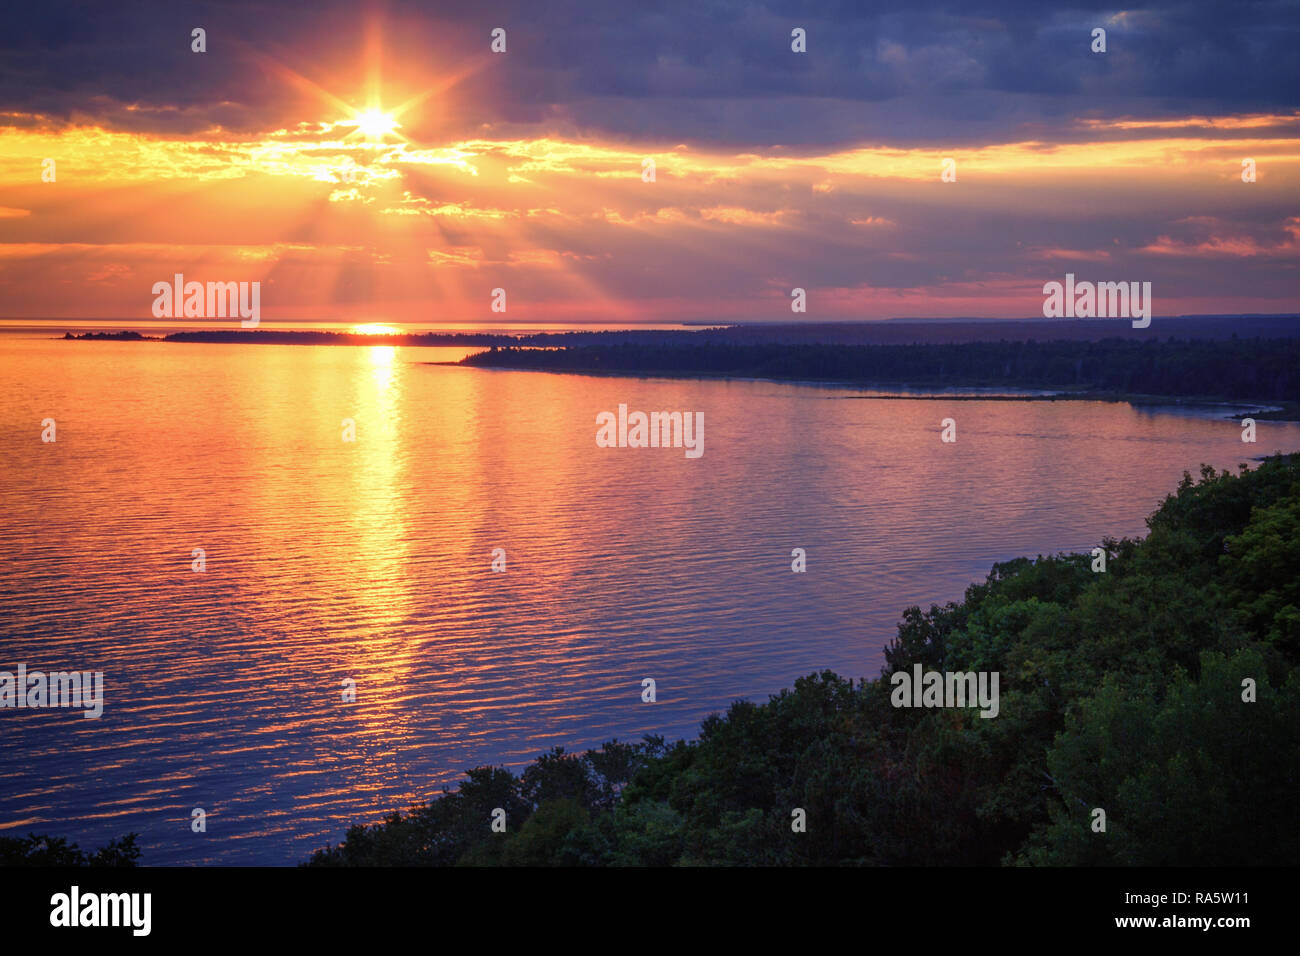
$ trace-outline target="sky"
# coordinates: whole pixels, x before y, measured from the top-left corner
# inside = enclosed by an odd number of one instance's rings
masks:
[[[1300,4],[1292,2],[1160,2],[1123,7],[1089,3],[971,2],[480,2],[124,3],[37,3],[0,12],[0,317],[151,319],[156,281],[260,282],[262,322],[609,324],[1042,316],[1043,285],[1072,273],[1080,280],[1151,282],[1155,315],[1296,312],[1300,290]],[[791,313],[792,289],[805,289],[806,313]],[[1095,28],[1104,29],[1106,52],[1093,52]],[[793,30],[804,30],[806,52],[794,52]],[[1255,182],[1243,182],[1243,160],[1254,160]],[[491,50],[495,29],[504,30],[505,52]],[[205,52],[194,52],[193,29],[203,28]]]

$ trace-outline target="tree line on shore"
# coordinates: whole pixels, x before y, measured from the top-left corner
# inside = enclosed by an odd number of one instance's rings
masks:
[[[499,347],[464,358],[462,365],[612,373],[720,376],[933,387],[995,387],[1085,390],[1113,393],[1292,403],[1300,400],[1300,339],[1130,340],[1116,338],[1092,342],[1064,341],[1015,341],[893,345],[766,344],[599,344],[550,349]]]

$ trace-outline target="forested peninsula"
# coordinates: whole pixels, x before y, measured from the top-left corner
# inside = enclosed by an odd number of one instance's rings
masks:
[[[1300,338],[1138,341],[1115,338],[1091,342],[1067,341],[970,342],[957,344],[854,345],[836,344],[738,344],[718,342],[651,344],[633,343],[578,345],[561,348],[494,347],[460,360],[462,366],[612,374],[754,378],[881,387],[940,388],[1008,388],[1055,390],[1098,397],[1158,396],[1246,402],[1271,402],[1290,407],[1300,401]]]

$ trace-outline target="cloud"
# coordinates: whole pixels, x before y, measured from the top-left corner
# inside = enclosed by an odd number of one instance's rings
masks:
[[[1296,226],[1300,216],[1300,77],[1292,54],[1300,12],[1267,2],[1229,18],[1205,3],[1159,3],[1121,14],[1100,4],[972,3],[675,3],[618,8],[594,3],[452,5],[393,2],[382,8],[327,0],[304,8],[235,2],[201,10],[130,0],[111,9],[53,3],[16,11],[0,39],[0,282],[6,314],[147,314],[150,284],[177,271],[213,279],[264,280],[266,316],[320,315],[372,306],[380,319],[427,318],[432,301],[447,321],[483,319],[489,289],[509,288],[512,319],[573,314],[611,319],[789,318],[789,288],[809,289],[810,318],[882,317],[899,314],[1036,315],[1043,282],[1069,271],[1149,281],[1182,311],[1211,311],[1233,299],[1260,312],[1292,307]],[[359,134],[354,115],[373,98],[401,124],[378,143]],[[508,29],[508,54],[488,53],[488,24]],[[1088,52],[1092,26],[1108,29],[1108,53]],[[792,26],[808,29],[808,54],[789,51]],[[208,53],[190,52],[190,28],[207,29]],[[58,159],[58,183],[40,182],[42,158]],[[1258,182],[1240,182],[1241,158],[1257,160]],[[939,182],[943,159],[955,159],[957,182]],[[656,181],[642,181],[642,159],[655,158]]]
[[[386,96],[397,102],[437,89],[403,126],[416,138],[465,139],[488,130],[494,138],[538,135],[793,147],[871,142],[905,146],[1002,141],[1031,126],[1050,138],[1079,115],[1181,122],[1190,108],[1210,119],[1252,110],[1286,114],[1300,106],[1300,7],[1271,1],[1228,10],[1221,3],[1166,0],[1121,13],[1101,3],[1038,4],[1020,0],[955,4],[914,0],[817,4],[756,0],[701,4],[692,0],[613,7],[596,2],[484,2],[467,16],[460,5],[399,0],[384,5],[322,0],[307,6],[243,0],[196,10],[172,3],[129,0],[106,7],[55,1],[13,9],[0,36],[0,110],[20,109],[55,124],[84,121],[122,130],[188,136],[219,129],[238,135],[347,115],[319,116],[323,103],[361,108],[377,65]],[[505,27],[509,42],[505,56],[488,52],[488,23]],[[808,53],[790,51],[790,30],[797,25],[807,30]],[[190,52],[190,30],[197,25],[207,30],[207,53]],[[1107,53],[1089,51],[1091,29],[1108,30]],[[383,49],[381,63],[368,57],[369,48]]]

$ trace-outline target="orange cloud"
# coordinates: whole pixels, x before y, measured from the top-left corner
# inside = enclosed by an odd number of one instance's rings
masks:
[[[542,318],[566,309],[662,320],[648,304],[679,301],[658,286],[697,278],[716,300],[694,299],[695,312],[766,317],[768,286],[812,285],[835,315],[888,315],[930,299],[925,314],[980,314],[973,305],[983,294],[987,309],[1027,315],[1023,289],[1041,287],[1042,277],[1011,275],[1045,261],[1122,261],[1124,256],[1247,259],[1295,249],[1295,242],[1270,245],[1266,230],[1240,236],[1202,222],[1202,235],[1182,240],[1172,219],[1157,238],[1118,245],[1114,231],[1090,229],[1091,240],[1061,233],[1005,237],[1036,217],[1063,216],[1084,225],[1177,208],[1189,226],[1215,191],[1237,187],[1241,204],[1275,204],[1300,190],[1300,146],[1293,117],[1245,116],[1206,125],[1194,119],[1128,126],[1125,120],[1092,127],[1129,136],[1106,142],[1048,144],[1032,140],[949,150],[870,146],[803,153],[581,141],[559,137],[475,139],[446,143],[368,142],[345,135],[345,121],[307,123],[243,138],[216,131],[190,138],[112,131],[90,126],[53,127],[34,114],[0,116],[0,182],[9,203],[0,208],[0,278],[9,315],[48,310],[51,286],[60,287],[59,308],[87,314],[145,314],[148,282],[178,272],[266,282],[265,315],[330,314],[390,303],[393,322],[428,313],[432,301],[452,319],[484,317],[487,287],[510,287],[512,308]],[[861,289],[852,283],[860,262],[888,263],[894,274]],[[1247,154],[1258,161],[1259,183],[1240,184],[1240,160]],[[58,182],[40,182],[44,158],[58,160]],[[942,160],[956,159],[958,182],[940,183]],[[1019,216],[1009,229],[985,231],[993,216]],[[656,159],[656,182],[641,181],[642,159]],[[1013,250],[985,261],[1000,245]],[[476,274],[491,269],[491,286]]]

